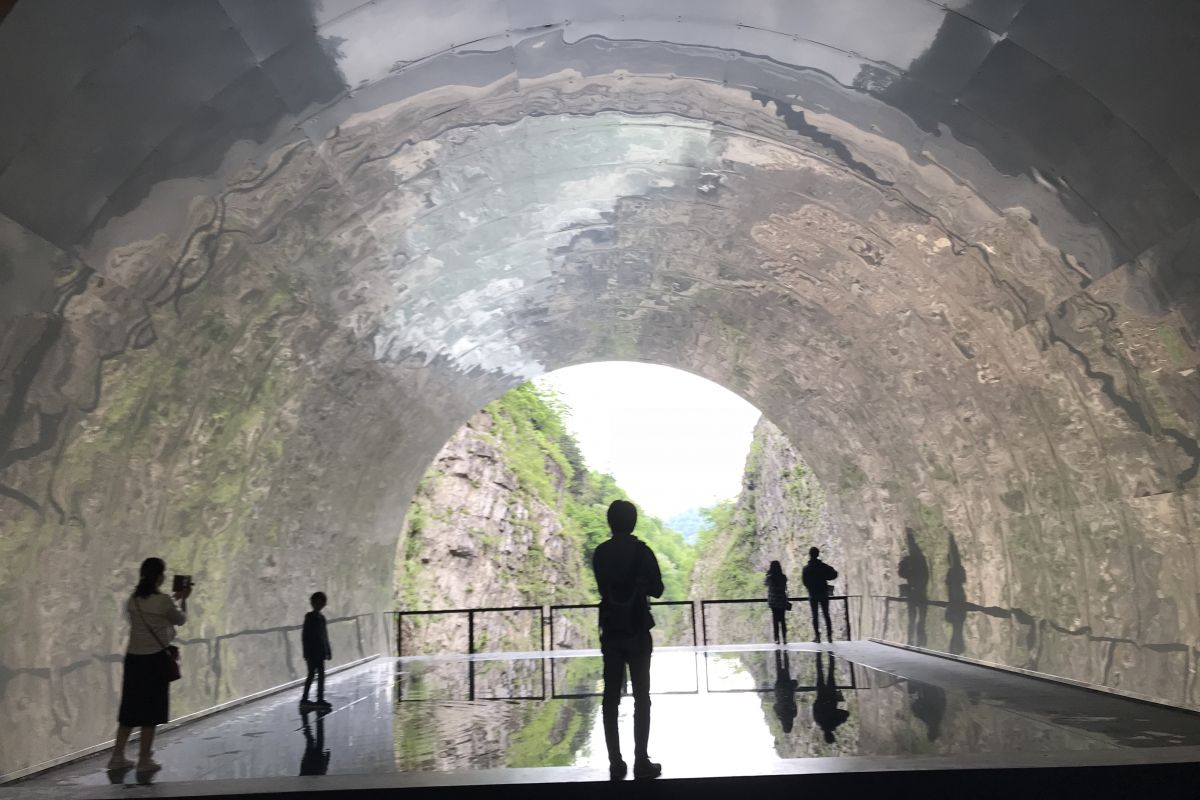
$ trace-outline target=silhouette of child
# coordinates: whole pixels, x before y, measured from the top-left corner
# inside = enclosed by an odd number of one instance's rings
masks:
[[[326,595],[319,591],[311,594],[310,601],[313,610],[305,615],[302,633],[303,656],[307,667],[307,674],[300,705],[332,708],[324,699],[324,662],[332,658],[325,617],[320,613],[327,603]],[[309,692],[315,676],[317,685],[317,698],[314,703],[309,700]]]

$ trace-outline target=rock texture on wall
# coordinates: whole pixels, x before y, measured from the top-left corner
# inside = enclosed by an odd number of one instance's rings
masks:
[[[117,609],[140,558],[155,553],[200,579],[177,712],[270,686],[295,672],[285,635],[313,587],[330,593],[332,615],[389,611],[399,526],[427,466],[458,428],[488,402],[543,371],[594,360],[633,359],[684,368],[741,393],[787,435],[822,484],[844,550],[846,584],[868,599],[863,630],[1198,707],[1200,448],[1200,141],[1184,102],[1200,86],[1190,4],[1044,0],[991,3],[697,3],[664,0],[624,14],[597,3],[467,2],[428,7],[411,3],[192,3],[17,3],[1,22],[0,136],[0,701],[13,723],[0,730],[0,775],[65,754],[108,737],[124,627]],[[383,646],[364,630],[363,651]]]

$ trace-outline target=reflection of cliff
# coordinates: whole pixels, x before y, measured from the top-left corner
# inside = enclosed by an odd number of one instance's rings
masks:
[[[406,674],[397,676],[402,690],[395,720],[397,765],[405,771],[476,769],[481,768],[562,766],[571,765],[589,737],[598,704],[594,698],[571,700],[541,700],[543,670],[549,666],[540,660],[477,662],[453,662],[403,666]],[[589,667],[582,659],[567,659],[565,664],[566,680],[577,684]],[[470,698],[497,700],[499,702],[463,702]]]
[[[773,654],[773,664],[761,653],[746,654],[741,660],[746,669],[753,675],[757,686],[774,686],[773,692],[763,692],[762,701],[764,718],[775,740],[775,750],[781,758],[854,755],[859,753],[860,729],[858,696],[850,690],[849,663],[826,652],[794,652],[778,651]]]
[[[592,549],[609,536],[605,515],[609,501],[626,495],[609,476],[589,471],[551,400],[527,384],[503,396],[472,417],[444,446],[422,481],[408,514],[397,557],[397,607],[411,610],[591,603],[597,599],[590,563]],[[537,650],[541,641],[535,614],[513,612],[475,615],[476,650]],[[636,534],[655,549],[664,577],[667,598],[685,596],[692,549],[650,516],[640,517]],[[449,615],[437,618],[406,618],[405,653],[424,652],[466,652],[466,615]],[[582,615],[562,615],[554,636],[561,641],[576,639],[571,624],[592,624],[594,611]]]

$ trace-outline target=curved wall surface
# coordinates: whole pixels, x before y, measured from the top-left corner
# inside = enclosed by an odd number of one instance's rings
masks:
[[[428,461],[467,416],[508,388],[552,368],[598,359],[638,359],[689,369],[743,394],[788,434],[826,486],[847,553],[848,590],[863,596],[863,632],[1200,707],[1195,687],[1200,583],[1192,517],[1198,512],[1200,169],[1200,14],[1191,3],[1076,0],[782,0],[772,3],[497,0],[16,4],[0,32],[0,430],[0,697],[9,724],[0,733],[0,774],[18,771],[110,737],[125,634],[119,608],[141,558],[156,553],[199,580],[173,712],[186,714],[296,676],[295,626],[313,589],[329,593],[339,661],[383,650],[401,516]]]

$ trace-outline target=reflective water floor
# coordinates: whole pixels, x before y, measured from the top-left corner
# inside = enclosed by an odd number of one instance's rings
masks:
[[[968,755],[984,753],[1059,752],[1200,744],[1200,716],[864,642],[848,642],[824,649],[801,645],[786,650],[751,648],[659,650],[652,661],[652,756],[664,764],[665,774],[742,774],[790,759],[825,756]],[[300,714],[296,692],[277,695],[162,734],[156,756],[165,765],[156,782],[316,774],[451,771],[497,768],[607,765],[599,712],[600,660],[598,654],[537,653],[471,658],[380,659],[331,677],[326,688],[332,712]],[[33,777],[22,786],[79,785],[137,781],[135,773],[106,774],[103,754]],[[622,702],[622,735],[631,736],[632,700]]]

